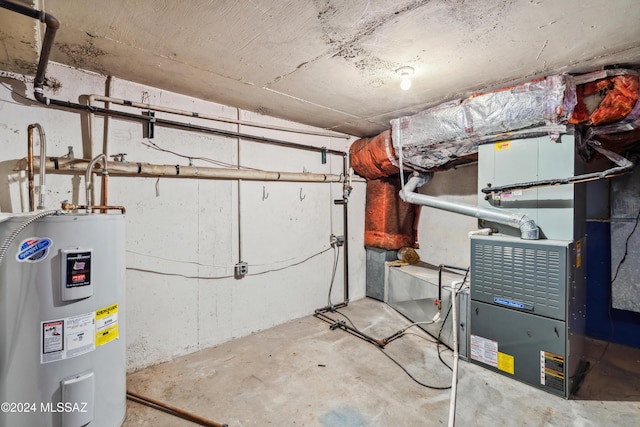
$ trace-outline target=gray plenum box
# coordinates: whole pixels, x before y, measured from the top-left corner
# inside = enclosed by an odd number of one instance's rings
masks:
[[[387,250],[376,248],[366,247],[366,296],[381,301],[385,301],[385,265],[387,261],[397,260],[397,250]]]
[[[493,207],[507,212],[522,213],[533,219],[540,228],[542,239],[579,240],[586,234],[586,186],[578,184],[538,187],[495,194],[487,200],[480,190],[488,186],[499,186],[575,176],[585,172],[584,162],[576,155],[574,135],[564,134],[556,142],[546,136],[542,137],[508,141],[501,143],[479,145],[478,184],[478,206],[483,207]],[[480,228],[489,227],[498,229],[501,234],[519,236],[521,232],[516,228],[481,220]]]
[[[387,274],[387,303],[393,308],[413,322],[430,322],[440,310],[440,318],[436,323],[418,325],[435,339],[439,337],[442,343],[450,348],[454,348],[453,331],[453,317],[449,311],[451,307],[451,282],[463,281],[464,275],[453,273],[447,270],[443,271],[440,280],[438,267],[421,262],[417,264],[399,267],[389,267]],[[467,360],[468,354],[468,347],[469,329],[468,325],[469,295],[468,289],[466,288],[457,293],[458,347],[460,358]],[[440,308],[436,305],[439,295],[442,299]],[[442,291],[439,292],[439,281],[442,285]]]

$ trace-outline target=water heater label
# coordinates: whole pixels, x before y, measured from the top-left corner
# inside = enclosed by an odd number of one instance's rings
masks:
[[[66,253],[62,254],[66,257],[65,264],[66,271],[65,280],[65,286],[68,288],[83,286],[87,286],[91,284],[91,273],[92,251],[85,251],[83,252],[78,252]]]
[[[96,340],[96,345],[100,346],[119,338],[118,323],[118,304],[114,304],[112,305],[96,311],[96,326],[95,330]]]
[[[49,238],[31,237],[22,241],[19,246],[19,250],[16,256],[17,262],[30,262],[35,263],[44,260],[47,256],[53,241]]]
[[[91,312],[85,314],[59,319],[41,322],[41,364],[48,363],[71,358],[93,351],[95,348],[94,333],[95,329],[95,313]]]

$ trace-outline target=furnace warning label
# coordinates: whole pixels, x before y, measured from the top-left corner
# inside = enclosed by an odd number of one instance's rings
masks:
[[[65,318],[41,322],[41,364],[48,363],[71,358],[87,353],[95,349],[94,338],[95,318],[95,314],[93,312]]]
[[[498,368],[498,342],[491,340],[472,334],[470,337],[471,357],[472,359],[489,365]]]
[[[511,141],[507,140],[499,142],[496,142],[494,145],[496,151],[509,150],[511,147]]]
[[[498,352],[498,369],[502,371],[506,372],[512,375],[514,374],[514,369],[515,365],[513,356],[502,352]]]
[[[540,374],[541,384],[554,389],[564,392],[564,386],[565,372],[564,368],[565,364],[564,356],[558,355],[550,352],[540,351]]]
[[[100,346],[119,338],[118,323],[118,304],[113,304],[113,305],[106,307],[95,312],[96,322],[96,327],[95,331],[96,339],[96,345]]]

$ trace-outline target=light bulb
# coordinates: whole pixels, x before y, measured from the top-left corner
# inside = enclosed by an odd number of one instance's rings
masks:
[[[401,78],[400,88],[405,91],[411,88],[412,83],[409,77],[414,74],[414,68],[409,66],[404,66],[397,69],[396,72]]]
[[[406,91],[406,90],[410,89],[410,88],[412,84],[411,80],[406,75],[402,78],[400,86],[402,90]]]

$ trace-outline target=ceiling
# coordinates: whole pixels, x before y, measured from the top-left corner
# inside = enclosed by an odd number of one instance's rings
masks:
[[[55,62],[273,116],[359,136],[371,136],[389,128],[389,119],[412,114],[451,99],[468,96],[473,91],[501,86],[559,72],[582,72],[613,65],[640,66],[640,6],[636,0],[197,0],[181,1],[170,0],[23,0],[19,2],[50,13],[61,22],[50,59]],[[0,8],[0,70],[34,75],[44,28],[31,19]],[[397,68],[410,65],[415,70],[410,91],[401,91]]]

